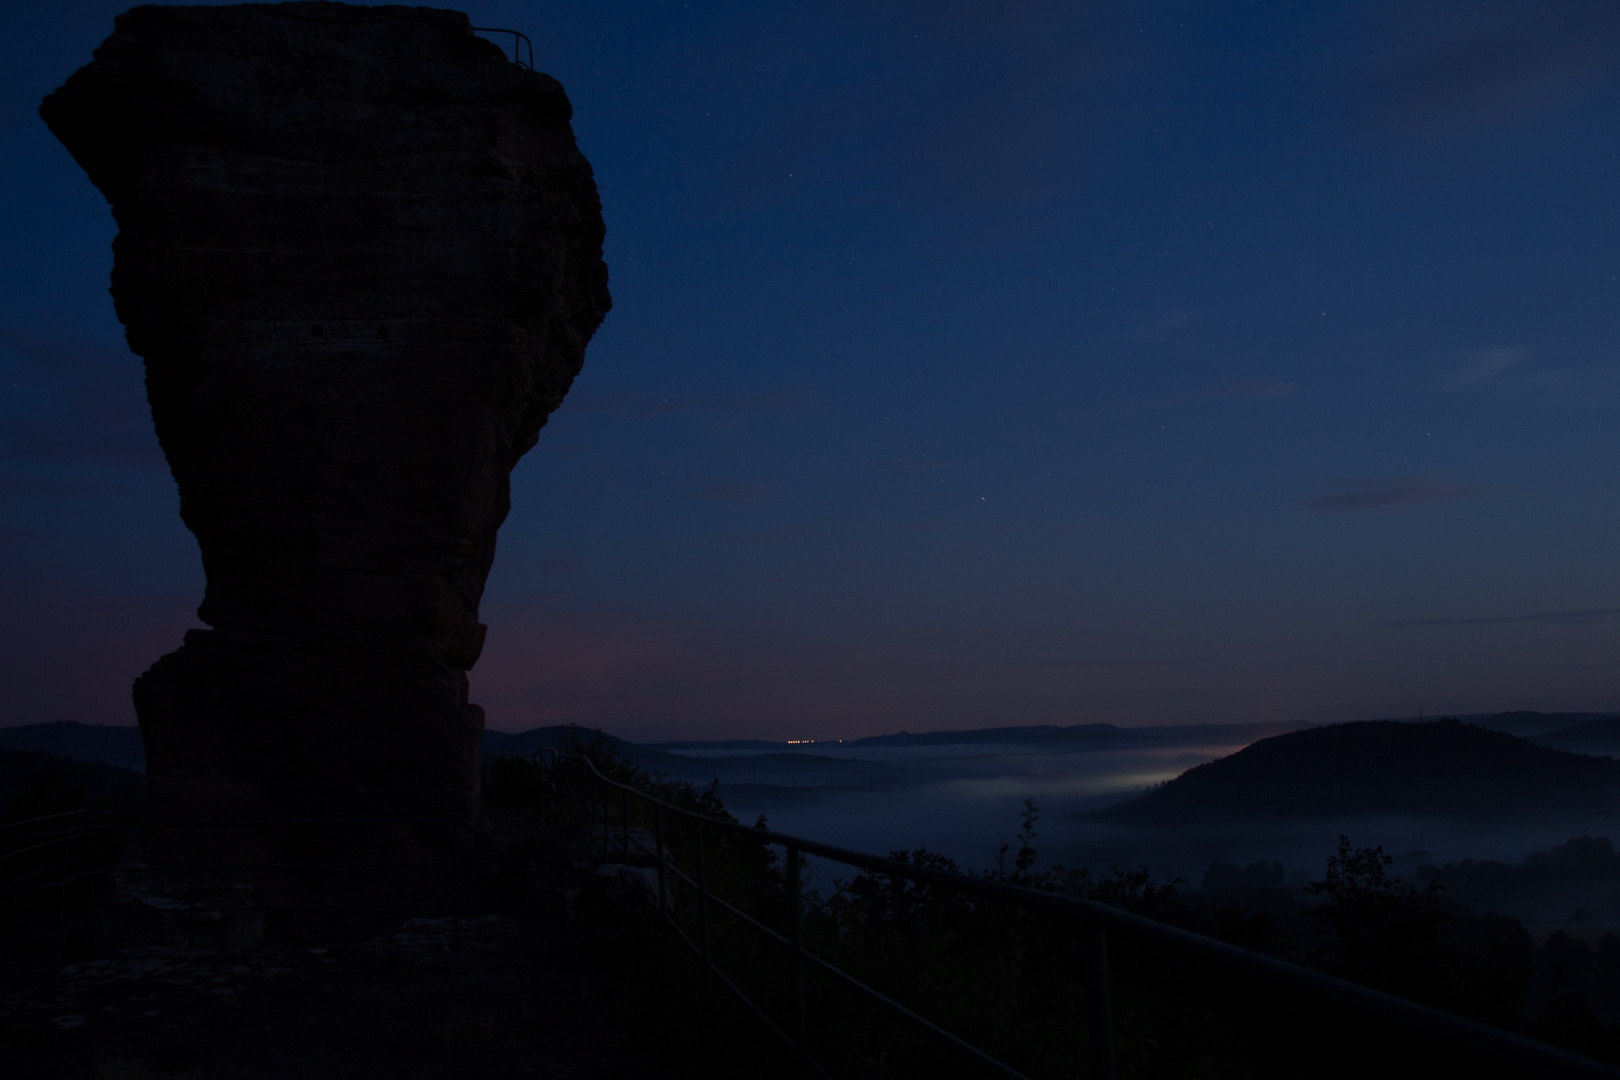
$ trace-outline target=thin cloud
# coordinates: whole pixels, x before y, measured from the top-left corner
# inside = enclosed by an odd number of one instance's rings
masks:
[[[1163,657],[1081,657],[1061,659],[1018,661],[1004,659],[998,667],[1008,675],[1033,675],[1063,677],[1074,672],[1192,665],[1207,663],[1209,658],[1198,656],[1167,656]]]
[[[902,454],[889,457],[884,462],[884,468],[896,472],[930,474],[937,473],[940,467],[939,455],[922,455]]]
[[[49,535],[41,532],[26,530],[0,529],[0,547],[8,546],[19,543],[26,542],[40,541],[49,539]]]
[[[1526,614],[1522,615],[1458,618],[1440,618],[1397,620],[1387,620],[1378,625],[1393,627],[1426,627],[1515,624],[1586,625],[1606,622],[1620,614],[1619,608]]]
[[[1261,400],[1277,400],[1290,396],[1295,390],[1295,384],[1261,379],[1247,379],[1223,383],[1211,388],[1208,393],[1209,398],[1225,398],[1240,397]]]
[[[1469,351],[1464,355],[1466,362],[1449,380],[1449,385],[1458,388],[1473,388],[1498,383],[1507,372],[1522,365],[1532,355],[1528,349],[1517,347],[1492,347]]]
[[[110,348],[104,344],[67,338],[51,338],[13,327],[0,330],[0,367],[6,376],[0,386],[0,455],[53,461],[101,461],[157,469],[167,467],[154,433],[144,387],[141,361],[126,351]]]
[[[1344,511],[1364,511],[1408,506],[1426,502],[1453,500],[1485,493],[1490,489],[1479,487],[1465,487],[1430,478],[1417,477],[1386,479],[1352,479],[1327,485],[1328,490],[1310,500],[1309,505],[1316,508]]]
[[[749,482],[738,483],[712,486],[696,494],[698,499],[729,502],[740,504],[755,504],[763,501],[767,493],[765,488],[761,485]]]
[[[1612,87],[1620,66],[1620,7],[1607,0],[1416,0],[1357,9],[1352,17],[1359,23],[1349,35],[1364,50],[1348,83],[1371,126],[1402,135],[1462,134],[1520,123],[1539,114]]]
[[[111,489],[109,484],[86,480],[65,480],[10,476],[0,476],[0,495],[69,496],[84,495]]]
[[[688,93],[721,95],[721,87],[706,88],[711,70],[744,68],[757,88],[752,101],[730,104],[731,130],[742,136],[721,147],[707,181],[718,198],[747,202],[812,193],[869,200],[886,191],[897,204],[1027,208],[1070,188],[1086,166],[1080,142],[1100,80],[1142,49],[1139,36],[1113,5],[1073,5],[1041,0],[1013,5],[909,3],[812,5],[787,26],[775,20],[736,19],[724,35],[690,51],[681,80]]]
[[[800,410],[809,398],[805,388],[786,388],[756,393],[723,395],[683,395],[636,391],[585,392],[572,395],[567,399],[567,407],[576,412],[604,415],[624,415],[646,419],[685,414],[702,414],[720,416],[756,416],[789,413]]]
[[[1447,379],[1446,388],[1460,392],[1487,392],[1531,401],[1548,406],[1584,408],[1605,408],[1620,394],[1620,377],[1610,365],[1569,365],[1553,366],[1531,363],[1534,354],[1526,348],[1501,346],[1474,350],[1461,354],[1465,362]]]
[[[1193,313],[1189,311],[1177,311],[1162,316],[1140,327],[1130,335],[1132,339],[1155,344],[1166,344],[1179,339],[1192,321]]]
[[[810,535],[809,530],[794,530],[767,533],[744,538],[743,543],[754,545],[764,545],[784,542]]]

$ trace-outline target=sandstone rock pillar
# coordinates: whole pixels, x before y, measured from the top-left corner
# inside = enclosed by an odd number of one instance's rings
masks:
[[[587,343],[609,308],[600,206],[591,170],[572,138],[570,103],[556,80],[513,64],[457,11],[302,2],[214,7],[135,7],[89,63],[42,103],[41,115],[110,202],[118,227],[111,291],[131,349],[144,358],[152,416],[208,577],[199,629],[137,680],[134,694],[148,765],[152,817],[476,816],[482,710],[468,703],[468,676],[484,641],[477,610],[509,500],[509,473],[579,372]]]

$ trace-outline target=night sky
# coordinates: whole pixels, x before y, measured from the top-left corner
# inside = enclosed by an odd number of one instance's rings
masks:
[[[1620,7],[1609,1],[1313,3],[592,3],[474,3],[474,23],[521,28],[574,101],[574,129],[602,191],[614,308],[589,349],[583,374],[519,468],[483,610],[491,630],[472,693],[497,729],[579,721],[635,738],[850,738],[889,731],[1023,724],[1335,721],[1394,715],[1620,708],[1620,156]],[[39,100],[85,62],[127,3],[27,0],[0,14],[0,402],[0,723],[134,723],[129,683],[196,622],[204,577],[107,291],[114,225],[105,202],[35,114]]]

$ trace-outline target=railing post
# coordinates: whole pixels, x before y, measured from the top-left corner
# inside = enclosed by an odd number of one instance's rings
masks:
[[[791,1032],[793,1038],[798,1076],[807,1075],[806,1061],[807,1055],[803,968],[803,905],[801,855],[797,847],[787,846],[786,851],[786,884],[789,913]]]
[[[604,862],[607,858],[610,841],[610,831],[608,807],[607,801],[608,797],[608,788],[605,780],[598,779],[596,784],[599,795],[599,800],[602,822],[602,838],[603,842],[602,855]]]
[[[708,985],[711,977],[711,965],[708,920],[708,900],[706,883],[705,855],[702,823],[699,819],[696,823],[696,881],[698,897],[698,912],[700,952],[704,967],[705,984]]]
[[[58,969],[62,968],[66,926],[66,893],[69,876],[71,834],[63,836],[58,867],[58,898],[57,927],[55,949],[55,962]]]
[[[190,847],[188,889],[188,946],[194,949],[196,945],[196,937],[195,933],[197,877],[198,843],[196,826],[192,825],[189,829]]]
[[[656,846],[658,898],[659,911],[661,919],[667,919],[665,875],[665,857],[660,804],[654,803],[654,826]]]
[[[460,892],[459,821],[451,824],[451,862],[452,950],[459,949],[460,943]]]
[[[621,790],[622,799],[621,819],[623,858],[627,864],[630,859],[629,821],[630,817],[630,793],[627,787]]]
[[[1101,926],[1095,925],[1084,930],[1087,948],[1087,991],[1088,1037],[1092,1080],[1114,1080],[1115,1068],[1110,993],[1107,966],[1105,929]]]

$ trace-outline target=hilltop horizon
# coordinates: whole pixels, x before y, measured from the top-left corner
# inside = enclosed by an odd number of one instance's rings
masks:
[[[577,721],[521,726],[486,724],[486,734],[514,736],[536,731],[576,727],[586,730],[597,730],[636,745],[663,749],[690,746],[776,746],[832,744],[868,744],[887,739],[953,739],[1000,734],[1020,742],[1029,737],[1090,730],[1145,731],[1214,730],[1223,728],[1296,729],[1372,721],[1418,722],[1449,717],[1471,722],[1500,718],[1506,721],[1525,717],[1524,722],[1501,727],[1514,734],[1539,735],[1562,728],[1620,717],[1620,709],[1577,711],[1515,709],[1472,713],[1434,712],[1408,716],[1376,716],[1327,721],[1279,720],[1232,721],[1219,719],[1188,720],[1175,723],[1090,721],[1070,724],[1009,724],[926,727],[915,730],[907,728],[873,731],[841,737],[802,737],[730,736],[710,737],[673,733],[657,738],[633,738],[621,734],[612,721]],[[136,723],[98,723],[62,719],[53,720],[0,720],[0,731],[68,725],[81,727],[136,730]],[[646,721],[622,720],[626,726],[641,727]]]

